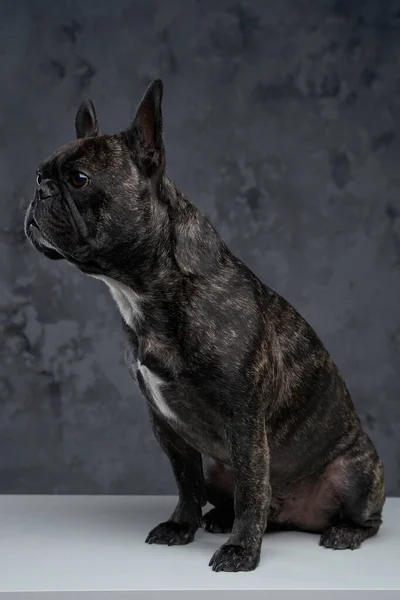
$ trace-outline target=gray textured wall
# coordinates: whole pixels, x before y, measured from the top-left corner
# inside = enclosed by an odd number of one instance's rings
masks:
[[[24,239],[22,229],[23,211],[32,193],[37,163],[73,135],[74,113],[83,95],[90,92],[97,105],[104,131],[125,127],[150,79],[160,76],[165,80],[165,133],[169,173],[176,182],[211,218],[229,245],[261,278],[291,301],[317,330],[346,377],[362,419],[386,463],[389,493],[400,493],[400,305],[400,188],[398,123],[400,114],[400,2],[328,0],[305,1],[141,0],[86,1],[2,0],[0,27],[0,245],[1,374],[0,383],[0,492],[117,493],[158,493],[175,491],[170,470],[153,437],[142,400],[123,363],[124,342],[117,311],[103,286],[65,264],[51,263],[34,251]]]

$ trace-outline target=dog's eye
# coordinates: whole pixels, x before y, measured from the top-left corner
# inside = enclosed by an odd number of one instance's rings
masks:
[[[70,181],[73,186],[74,187],[80,189],[85,188],[89,181],[89,179],[86,175],[81,172],[77,171],[75,171],[71,173],[70,177]]]
[[[42,180],[42,176],[40,172],[37,172],[36,182],[38,186],[41,184]]]

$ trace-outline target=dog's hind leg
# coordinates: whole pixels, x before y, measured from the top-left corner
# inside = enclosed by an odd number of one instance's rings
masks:
[[[321,546],[334,549],[358,549],[363,541],[375,535],[378,531],[382,521],[382,510],[385,500],[384,475],[383,465],[378,457],[372,444],[368,438],[363,436],[359,444],[349,454],[342,457],[342,466],[346,484],[342,489],[340,514],[330,527],[323,532],[319,542]]]

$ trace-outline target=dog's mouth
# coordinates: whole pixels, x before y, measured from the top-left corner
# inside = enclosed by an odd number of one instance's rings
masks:
[[[47,238],[41,231],[39,226],[33,215],[32,208],[28,212],[25,223],[25,231],[26,235],[36,249],[50,259],[55,260],[60,260],[66,258]]]
[[[25,234],[36,250],[42,253],[48,258],[52,260],[58,260],[65,259],[75,264],[79,265],[90,259],[91,253],[91,249],[89,243],[83,241],[83,221],[76,209],[67,199],[67,208],[66,217],[63,224],[65,228],[65,235],[60,244],[53,242],[54,236],[47,233],[50,229],[50,233],[54,228],[54,224],[46,223],[46,227],[44,227],[42,220],[37,218],[35,201],[31,204],[27,211],[25,219]],[[60,233],[60,223],[58,223],[56,228]],[[78,217],[80,227],[77,225]],[[66,227],[71,222],[71,227]]]

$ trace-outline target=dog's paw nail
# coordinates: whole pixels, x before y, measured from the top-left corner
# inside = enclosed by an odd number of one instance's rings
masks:
[[[324,547],[336,550],[341,549],[349,549],[354,550],[359,548],[363,538],[361,529],[344,526],[336,526],[330,528],[321,535],[319,545]]]
[[[230,544],[225,544],[218,549],[210,560],[209,565],[216,572],[225,571],[229,572],[244,571],[249,571],[253,570],[258,566],[260,558],[260,550],[256,548],[256,550],[238,545]]]
[[[195,534],[195,530],[196,528],[188,524],[182,524],[171,521],[167,521],[158,525],[148,535],[146,539],[146,543],[151,544],[164,544],[170,546],[187,544],[193,541]]]

